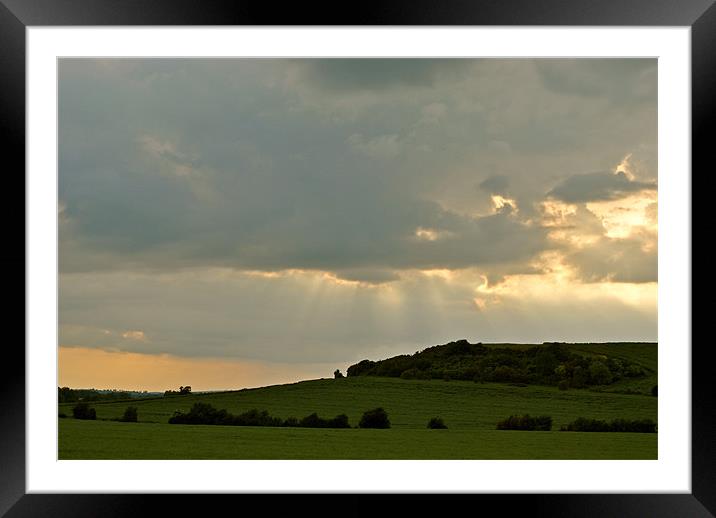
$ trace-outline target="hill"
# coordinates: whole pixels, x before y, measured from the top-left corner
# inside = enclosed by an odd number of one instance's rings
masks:
[[[378,361],[364,360],[349,367],[347,373],[349,377],[363,376],[400,377],[404,379],[424,379],[467,380],[479,382],[489,381],[558,386],[564,389],[590,387],[604,391],[634,392],[648,394],[656,383],[657,352],[658,348],[656,343],[600,343],[488,344],[471,344],[466,339],[426,348],[411,355],[401,355]]]
[[[657,433],[559,432],[560,427],[580,417],[610,421],[616,419],[657,419],[658,399],[650,395],[650,387],[656,384],[657,344],[556,344],[483,344],[452,343],[429,349],[419,360],[433,359],[432,367],[446,365],[458,369],[476,358],[499,358],[521,369],[519,359],[538,365],[535,359],[544,351],[589,365],[594,361],[607,365],[637,366],[643,373],[636,377],[623,377],[608,384],[560,390],[556,385],[472,380],[418,379],[364,374],[335,379],[321,379],[228,392],[192,393],[122,401],[112,400],[91,402],[98,420],[59,419],[58,458],[62,459],[657,459]],[[207,403],[236,415],[255,409],[265,410],[277,418],[304,417],[315,412],[323,419],[346,413],[350,425],[355,426],[365,410],[383,406],[392,422],[389,430],[294,428],[167,424],[176,412],[187,412],[196,403]],[[552,432],[497,431],[496,422],[514,414],[547,415],[553,418]],[[138,423],[115,422],[130,404],[138,409]],[[444,420],[448,430],[427,430],[428,419],[439,416]],[[74,403],[59,403],[59,412],[71,416]]]
[[[599,393],[586,390],[561,391],[554,387],[542,386],[521,387],[498,383],[479,383],[459,381],[447,382],[440,380],[409,380],[373,377],[355,377],[351,378],[312,380],[297,383],[236,391],[139,400],[130,403],[138,409],[139,422],[166,423],[176,411],[187,412],[195,402],[209,403],[215,407],[237,414],[253,409],[268,410],[270,414],[284,419],[291,416],[300,417],[316,412],[323,417],[332,417],[341,413],[346,413],[352,426],[356,424],[365,410],[381,406],[388,411],[393,428],[424,428],[430,417],[441,416],[451,429],[478,429],[493,430],[498,420],[515,413],[545,414],[554,416],[554,429],[580,416],[603,419],[626,418],[656,418],[657,398],[633,394]],[[128,403],[112,402],[94,402],[98,419],[111,419],[121,416]],[[62,404],[59,411],[71,416],[72,404]]]
[[[502,383],[431,380],[409,380],[368,376],[337,379],[324,379],[238,391],[146,399],[129,402],[102,401],[91,404],[97,411],[98,422],[59,418],[59,458],[190,459],[194,458],[261,459],[581,459],[657,458],[657,434],[559,432],[559,427],[581,416],[607,420],[619,418],[657,420],[657,398],[638,394],[601,393],[583,389],[562,391],[550,386],[520,387]],[[322,418],[347,413],[351,425],[355,427],[364,411],[381,405],[388,411],[392,427],[388,430],[348,429],[344,430],[166,424],[175,411],[187,412],[195,402],[204,402],[236,414],[255,408],[284,419],[291,416],[301,417],[317,412]],[[552,415],[554,421],[553,432],[496,431],[496,422],[510,414]],[[139,424],[108,421],[122,415],[128,403],[138,408]],[[427,421],[434,416],[442,416],[449,430],[427,430]],[[60,412],[71,415],[72,404],[60,404]]]

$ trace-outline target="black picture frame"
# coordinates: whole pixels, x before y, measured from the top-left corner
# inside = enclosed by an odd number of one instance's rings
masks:
[[[480,25],[669,26],[691,26],[692,76],[692,171],[698,171],[701,188],[713,169],[707,130],[713,119],[716,93],[716,7],[713,0],[542,0],[538,2],[527,0],[398,1],[355,5],[287,2],[279,6],[266,2],[217,0],[0,0],[0,131],[8,202],[21,200],[15,210],[6,214],[25,213],[25,104],[25,31],[28,26],[137,25],[439,25]],[[716,422],[714,391],[708,345],[691,342],[692,362],[692,492],[688,494],[608,494],[468,495],[464,498],[479,498],[479,510],[492,503],[509,511],[529,510],[529,515],[560,516],[603,516],[638,517],[713,516],[716,511],[716,441],[712,440]],[[161,506],[163,515],[187,514],[189,496],[25,494],[25,349],[25,326],[18,339],[5,342],[2,402],[0,411],[0,514],[10,517],[31,516],[122,516],[149,513],[153,504]],[[25,226],[6,225],[7,248],[1,259],[14,296],[24,301],[7,306],[6,321],[17,329],[25,311],[25,258]],[[372,514],[383,507],[374,503],[377,495],[349,495],[341,502],[342,514]],[[294,513],[315,506],[294,501],[288,504],[272,496],[269,514]],[[240,495],[241,505],[237,512],[267,505],[252,495]],[[412,496],[409,505],[426,511],[430,507],[421,494]],[[322,499],[319,505],[329,512],[334,504]]]

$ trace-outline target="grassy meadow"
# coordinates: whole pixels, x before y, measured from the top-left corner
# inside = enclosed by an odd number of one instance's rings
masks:
[[[303,381],[298,383],[232,391],[115,402],[94,402],[98,421],[59,419],[59,459],[653,459],[657,458],[657,434],[559,432],[560,426],[580,417],[608,420],[620,418],[657,420],[657,398],[640,389],[656,383],[656,344],[625,344],[623,348],[613,345],[589,344],[582,347],[585,354],[625,355],[649,369],[648,379],[623,380],[621,387],[611,387],[607,390],[583,389],[560,390],[550,386],[518,386],[509,384],[435,380],[411,380],[367,376]],[[326,429],[217,426],[203,425],[168,425],[167,421],[175,411],[187,412],[195,402],[205,402],[236,415],[256,407],[282,419],[292,416],[300,418],[315,412],[326,419],[345,412],[351,425],[357,425],[363,411],[380,406],[388,412],[391,423],[389,430],[351,429],[338,430]],[[553,418],[552,432],[496,431],[496,422],[512,414],[549,415]],[[123,423],[110,420],[120,417],[129,404],[138,408],[138,423]],[[448,430],[427,430],[428,419],[441,416]],[[60,404],[59,412],[71,416],[74,403]]]
[[[128,423],[61,419],[60,424],[60,459],[285,459],[318,460],[322,459],[371,460],[396,459],[621,459],[656,459],[657,434],[503,431],[478,429],[434,430],[405,428],[384,430],[358,429],[331,430],[327,429],[249,427],[197,425],[173,425],[153,423]]]

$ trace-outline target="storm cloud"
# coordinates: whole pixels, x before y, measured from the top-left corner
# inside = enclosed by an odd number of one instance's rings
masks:
[[[236,357],[270,361],[341,361],[408,350],[463,337],[488,340],[587,340],[603,331],[603,323],[591,320],[595,308],[614,319],[612,339],[655,338],[655,312],[588,286],[603,283],[632,285],[651,294],[656,277],[656,60],[408,59],[61,59],[59,63],[59,200],[60,344],[183,356]],[[580,307],[554,299],[570,292],[563,284],[543,292],[533,287],[552,281],[561,264],[574,274],[569,289],[586,291]],[[643,195],[628,214],[591,207],[593,203],[617,201]]]

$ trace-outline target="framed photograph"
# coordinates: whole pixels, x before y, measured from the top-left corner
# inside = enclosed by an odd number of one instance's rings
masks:
[[[25,192],[25,335],[5,394],[0,511],[13,515],[90,515],[110,506],[117,516],[134,512],[145,493],[351,493],[354,507],[374,493],[523,494],[519,506],[590,516],[711,516],[716,506],[707,353],[691,344],[691,171],[706,168],[705,129],[713,111],[716,9],[708,0],[682,6],[548,1],[537,12],[524,1],[499,6],[457,2],[451,6],[399,5],[348,17],[311,8],[274,13],[245,5],[156,2],[142,8],[108,1],[59,3],[35,0],[1,5],[2,115],[7,155],[16,159],[17,187]]]

